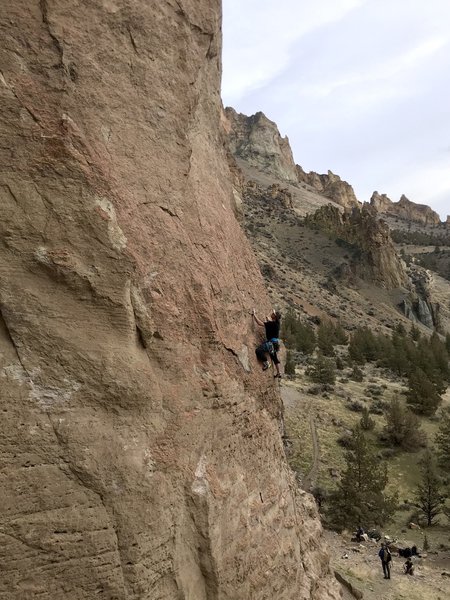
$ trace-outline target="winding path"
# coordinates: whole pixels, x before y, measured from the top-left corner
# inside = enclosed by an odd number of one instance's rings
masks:
[[[310,469],[303,479],[303,489],[310,491],[314,486],[318,476],[320,456],[320,450],[315,419],[311,406],[311,404],[308,404],[308,417],[310,428],[313,452],[312,459],[312,464]],[[285,407],[293,406],[302,403],[304,404],[302,397],[298,390],[290,386],[281,385],[281,395]]]

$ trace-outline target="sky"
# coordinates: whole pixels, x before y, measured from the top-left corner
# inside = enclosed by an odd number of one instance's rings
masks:
[[[307,171],[323,173],[331,170],[352,185],[359,200],[368,201],[375,190],[397,201],[403,193],[412,201],[429,205],[445,219],[450,212],[450,0],[223,0],[223,65],[222,96],[224,105],[248,115],[261,111],[278,125],[281,134],[289,137],[295,161]]]

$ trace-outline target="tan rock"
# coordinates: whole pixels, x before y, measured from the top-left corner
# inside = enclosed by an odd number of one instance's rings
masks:
[[[370,201],[370,205],[374,207],[377,211],[383,213],[387,213],[390,211],[394,211],[393,207],[393,203],[391,199],[385,194],[379,194],[376,190],[372,195]]]
[[[425,225],[439,225],[441,221],[439,215],[428,206],[422,204],[418,204],[411,201],[403,194],[398,202],[393,202],[384,194],[380,195],[378,192],[374,192],[371,198],[370,203],[378,212],[388,214],[403,219],[407,221],[419,223]]]
[[[243,159],[251,165],[286,182],[298,182],[296,168],[288,138],[281,136],[276,124],[270,120],[261,112],[249,117],[236,112],[233,108],[228,107],[224,110],[229,124],[225,127],[229,135],[229,144],[231,152],[236,156]]]
[[[352,271],[363,279],[377,284],[388,289],[408,286],[409,282],[403,263],[396,253],[387,224],[378,218],[375,208],[367,203],[360,208],[355,207],[350,211],[340,211],[337,207],[330,204],[321,208],[312,215],[308,216],[308,220],[320,226],[320,228],[330,233],[358,249],[352,261]],[[344,270],[341,274],[347,276]]]
[[[306,173],[301,167],[297,165],[297,172],[299,180],[306,183],[327,198],[346,208],[356,207],[360,204],[357,199],[352,186],[347,182],[342,180],[340,177],[329,170],[327,174],[320,174],[313,172]]]
[[[254,364],[253,348],[257,340],[248,313],[253,306],[270,307],[255,260],[234,215],[231,183],[220,128],[220,2],[184,0],[174,3],[137,0],[93,0],[83,3],[18,0],[4,5],[1,24],[0,126],[2,133],[0,187],[0,311],[1,444],[0,591],[5,600],[76,600],[273,598],[326,600],[340,597],[330,571],[314,501],[297,490],[287,465],[279,433],[281,406],[278,392]]]

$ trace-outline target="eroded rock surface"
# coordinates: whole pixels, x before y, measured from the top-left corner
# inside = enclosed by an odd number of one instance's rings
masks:
[[[388,226],[382,220],[378,219],[374,207],[366,203],[360,208],[354,208],[350,211],[341,212],[331,204],[320,209],[308,217],[308,221],[333,235],[350,246],[354,252],[354,257],[352,261],[352,270],[361,278],[375,283],[380,286],[390,289],[408,286],[409,282],[405,267],[397,254],[391,238]]]
[[[376,190],[371,197],[370,204],[379,212],[400,218],[407,221],[419,223],[422,225],[438,225],[441,223],[439,215],[427,205],[418,204],[411,201],[403,194],[398,202],[394,202],[385,194],[379,194]]]
[[[253,363],[253,347],[257,340],[249,319],[250,308],[269,309],[262,280],[251,251],[233,213],[231,181],[220,131],[220,3],[190,0],[147,2],[140,0],[18,0],[4,5],[1,17],[0,95],[1,159],[0,188],[0,382],[1,386],[0,597],[6,600],[245,599],[338,599],[312,498],[298,491],[287,468],[279,433],[281,408],[278,391]]]
[[[301,167],[297,165],[297,172],[299,181],[303,181],[327,198],[346,208],[359,207],[359,203],[351,185],[329,170],[327,174],[319,174],[315,172],[305,172]]]
[[[248,116],[237,112],[228,106],[225,110],[225,116],[228,122],[226,129],[228,134],[230,149],[233,154],[266,173],[288,182],[298,182],[297,172],[288,138],[280,135],[277,125],[261,112]]]

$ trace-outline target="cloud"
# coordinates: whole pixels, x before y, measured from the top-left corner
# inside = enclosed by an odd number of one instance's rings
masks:
[[[305,35],[342,18],[350,11],[362,5],[365,0],[322,0],[321,4],[311,3],[309,9],[305,12],[305,2],[296,0],[280,0],[275,3],[271,0],[223,0],[224,17],[223,21],[224,41],[222,95],[231,103],[235,102],[251,90],[258,89],[286,67],[289,62],[291,45]]]
[[[410,200],[427,204],[432,204],[440,213],[443,219],[445,210],[450,213],[450,181],[448,176],[449,170],[448,161],[434,159],[433,163],[416,165],[414,169],[406,168],[395,175],[397,176],[387,183],[394,196],[399,198],[408,188],[414,190],[413,195],[408,196]]]
[[[385,57],[370,68],[359,66],[354,70],[344,73],[337,77],[321,81],[315,80],[304,86],[299,91],[302,96],[309,96],[313,98],[318,98],[330,95],[334,92],[346,87],[357,87],[361,89],[363,99],[368,96],[363,92],[366,85],[375,84],[379,87],[394,84],[390,89],[381,89],[381,98],[391,98],[393,93],[392,87],[396,87],[396,93],[402,93],[397,81],[404,76],[410,70],[417,70],[419,63],[431,57],[439,50],[448,44],[448,39],[442,35],[438,38],[430,38],[422,41],[416,46],[406,50],[396,56],[390,57]]]
[[[224,0],[224,102],[247,114],[261,110],[278,125],[282,134],[289,136],[296,161],[306,169],[322,172],[332,170],[354,185],[360,199],[367,200],[375,188],[395,198],[404,193],[414,201],[435,203],[442,215],[447,210],[443,199],[447,191],[446,167],[450,135],[448,100],[450,93],[450,3],[446,0],[407,3],[388,0],[343,1],[333,0],[282,0],[278,2],[249,0]]]

